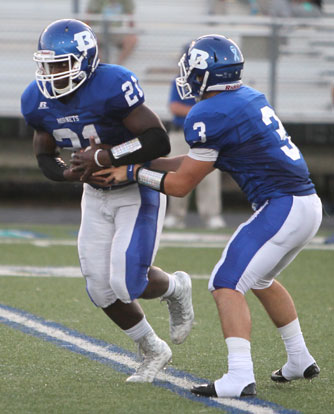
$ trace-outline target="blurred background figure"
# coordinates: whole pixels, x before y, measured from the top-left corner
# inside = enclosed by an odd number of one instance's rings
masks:
[[[301,0],[270,0],[272,1],[264,0],[251,0],[252,3],[256,3],[259,14],[270,15],[276,17],[320,17],[322,14],[322,0],[313,0],[309,1]]]
[[[206,228],[211,229],[217,229],[224,228],[226,225],[222,215],[221,171],[216,170],[204,178],[197,187],[195,191],[195,199],[198,212]],[[177,90],[175,78],[171,84],[169,103],[169,109],[173,116],[171,129],[169,133],[171,148],[170,156],[175,156],[188,153],[189,147],[184,138],[183,125],[187,114],[195,103],[195,99],[181,100]],[[181,198],[170,196],[168,200],[168,209],[164,224],[164,228],[174,228],[181,229],[186,227],[186,220],[191,194]]]
[[[226,12],[226,0],[208,0],[208,14],[211,15],[216,15],[225,14]]]
[[[258,7],[257,0],[248,0],[250,8],[250,13],[251,15],[255,15],[259,13],[259,9]]]
[[[258,12],[259,14],[275,16],[276,17],[290,17],[291,15],[291,0],[256,0]]]
[[[322,6],[322,1],[320,0],[305,1],[303,0],[292,0],[291,4],[292,16],[295,17],[320,17],[322,14],[321,8]]]
[[[105,27],[101,27],[103,32],[101,37],[100,35],[101,42],[100,47],[103,54],[103,60],[122,65],[133,51],[137,43],[137,36],[132,31],[134,27],[134,21],[130,20],[125,22],[117,21],[110,23],[106,20],[111,17],[115,17],[125,15],[133,15],[135,6],[133,0],[90,0],[86,11],[91,14],[101,14],[103,18],[103,24],[110,25],[107,31]],[[110,46],[115,46],[117,53],[118,51],[116,59],[111,58],[112,54],[110,52],[109,54]]]

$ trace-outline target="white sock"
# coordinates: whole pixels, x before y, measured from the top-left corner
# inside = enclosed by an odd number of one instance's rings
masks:
[[[300,326],[298,318],[295,319],[295,320],[284,326],[278,329],[284,342],[288,358],[287,362],[282,368],[282,374],[285,378],[289,380],[298,378],[302,378],[304,373],[305,369],[315,362],[314,358],[310,354],[306,346]]]
[[[174,275],[169,275],[171,274],[165,273],[168,275],[169,279],[169,286],[167,290],[162,296],[164,298],[166,298],[170,296],[174,293],[175,287],[175,279]]]
[[[230,337],[225,340],[228,348],[228,373],[215,382],[215,387],[218,397],[239,397],[244,388],[248,385],[255,382],[253,370],[253,365],[251,355],[251,349],[250,342],[244,338]]]
[[[144,317],[141,321],[131,328],[123,331],[134,341],[137,341],[143,337],[144,336],[151,332],[153,332],[153,329],[146,319],[145,315]]]

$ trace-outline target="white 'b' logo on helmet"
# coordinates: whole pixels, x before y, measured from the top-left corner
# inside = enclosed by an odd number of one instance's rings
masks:
[[[78,44],[77,49],[81,52],[85,51],[91,48],[96,46],[96,44],[95,39],[94,39],[89,31],[84,31],[77,33],[74,35],[74,39]]]
[[[189,64],[199,69],[205,69],[208,67],[207,60],[209,58],[209,54],[205,51],[194,48],[190,51],[190,55]]]

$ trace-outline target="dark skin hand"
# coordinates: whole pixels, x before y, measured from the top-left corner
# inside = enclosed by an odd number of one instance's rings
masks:
[[[140,135],[147,130],[151,128],[160,128],[165,129],[158,116],[144,104],[142,104],[134,109],[127,117],[123,119],[123,125],[136,137]],[[72,156],[71,165],[71,171],[76,174],[80,173],[81,177],[81,181],[86,181],[88,177],[90,177],[92,173],[101,169],[101,168],[96,165],[94,158],[94,154],[99,147],[95,142],[93,136],[90,140],[90,146],[91,148],[86,151],[77,152]],[[104,166],[110,166],[111,164],[110,158],[107,150],[103,150],[98,155],[98,161]]]
[[[33,138],[33,150],[35,155],[44,154],[51,154],[53,157],[57,150],[57,147],[54,139],[52,135],[45,131],[39,131],[35,130]],[[76,181],[80,182],[82,174],[81,172],[75,172],[69,167],[64,170],[64,177],[66,181],[74,182]],[[88,182],[91,184],[99,185],[103,184],[103,180],[99,177],[90,177],[88,181],[88,179],[84,182]]]

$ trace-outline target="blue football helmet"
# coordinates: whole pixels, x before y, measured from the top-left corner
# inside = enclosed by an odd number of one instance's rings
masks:
[[[34,53],[33,59],[37,64],[36,79],[39,89],[46,98],[53,99],[62,97],[71,93],[80,87],[92,74],[99,65],[97,40],[95,34],[89,26],[79,20],[71,19],[62,19],[52,23],[44,29],[40,36],[38,46],[38,51]],[[52,67],[57,66],[63,68],[56,71]]]
[[[204,92],[211,91],[216,91],[231,90],[239,88],[242,83],[241,79],[241,75],[244,63],[244,58],[237,44],[222,35],[213,34],[203,36],[193,41],[190,45],[187,51],[179,61],[180,75],[176,80],[179,96],[183,99],[195,98],[200,101]]]

